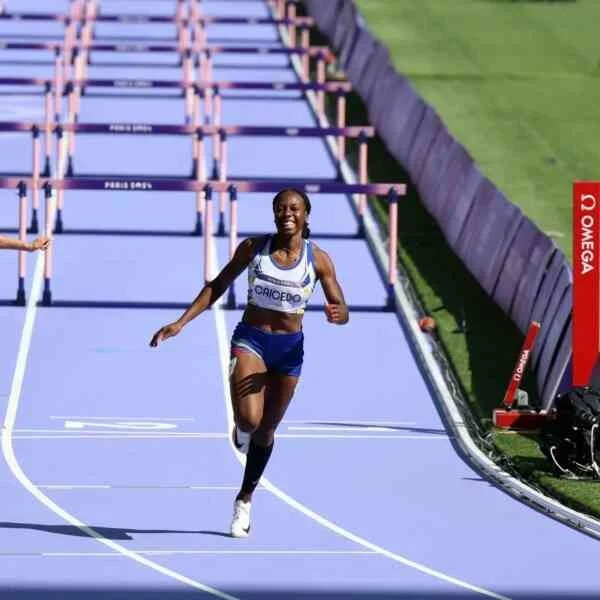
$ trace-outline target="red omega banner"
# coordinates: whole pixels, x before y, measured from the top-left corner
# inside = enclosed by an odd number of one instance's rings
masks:
[[[573,187],[573,266],[574,278],[573,301],[573,385],[587,385],[599,355],[600,347],[600,324],[599,320],[600,304],[600,280],[598,258],[600,250],[600,182],[574,182]]]

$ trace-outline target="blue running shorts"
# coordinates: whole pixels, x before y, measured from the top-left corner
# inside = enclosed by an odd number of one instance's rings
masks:
[[[235,328],[231,342],[231,356],[235,357],[237,353],[246,351],[254,353],[262,359],[269,371],[300,377],[303,360],[303,343],[304,337],[302,331],[291,333],[269,333],[241,322]]]

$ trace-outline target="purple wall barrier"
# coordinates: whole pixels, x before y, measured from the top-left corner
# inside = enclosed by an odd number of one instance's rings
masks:
[[[475,194],[473,203],[462,232],[454,249],[470,271],[475,276],[487,293],[491,294],[498,280],[507,256],[512,241],[523,217],[519,208],[509,202],[486,177],[482,181]]]
[[[536,321],[543,324],[546,320],[546,315],[555,290],[559,282],[562,270],[571,271],[564,255],[560,250],[555,251],[545,272],[531,311],[529,315],[524,314],[520,316],[517,324],[522,332],[530,321]],[[544,332],[540,331],[540,335]]]
[[[340,9],[339,4],[344,4],[347,0],[305,0],[305,4],[308,12],[314,19],[320,31],[331,40],[338,14]]]
[[[340,9],[337,15],[333,37],[329,39],[332,40],[332,45],[335,52],[342,67],[345,68],[349,56],[358,34],[359,28],[357,22],[356,10],[353,2],[341,2],[339,5]]]
[[[457,143],[451,151],[448,163],[444,185],[447,196],[446,202],[441,208],[438,219],[440,227],[449,245],[454,248],[457,244],[473,204],[476,191],[483,180],[482,174],[464,147]]]
[[[527,260],[526,267],[518,283],[515,295],[516,299],[510,311],[510,316],[524,334],[526,332],[537,296],[549,265],[554,254],[559,252],[552,240],[544,235],[540,235]],[[541,331],[535,344],[539,343],[539,337],[544,335]],[[570,269],[566,268],[566,272],[570,274]]]
[[[532,353],[532,364],[534,368],[538,368],[541,356],[547,343],[547,340],[551,333],[552,325],[565,295],[572,298],[572,275],[570,270],[564,265],[560,272],[556,282],[554,290],[549,299],[548,305],[541,318],[540,322],[542,326]]]
[[[410,103],[410,107],[405,109],[405,105],[399,103],[394,105],[395,109],[390,115],[389,133],[385,133],[385,141],[389,151],[394,156],[399,160],[401,164],[406,164],[412,147],[414,143],[418,129],[424,117],[427,105],[421,97],[417,96],[415,101]],[[396,131],[396,136],[392,135],[392,131]]]
[[[423,198],[427,199],[424,204],[428,210],[438,221],[448,197],[447,191],[447,171],[452,151],[457,144],[442,122],[442,126],[439,130],[434,140],[417,181],[417,186]]]
[[[562,358],[560,355],[562,346],[571,344],[571,336],[568,332],[571,323],[572,301],[572,287],[569,287],[563,294],[553,319],[549,326],[547,324],[548,333],[543,345],[536,370],[537,370],[538,387],[541,391],[543,400],[551,400],[555,390],[552,387],[549,376],[553,366],[557,361],[564,363],[564,347]]]
[[[414,114],[413,109],[421,105],[424,111],[424,104],[414,90],[408,79],[399,75],[393,70],[393,74],[389,77],[388,82],[376,120],[380,137],[388,148],[396,141],[402,138],[410,116]],[[412,134],[413,138],[421,118],[415,125]]]
[[[405,166],[413,181],[418,187],[418,183],[421,179],[420,176],[430,151],[438,134],[442,130],[443,126],[440,118],[436,111],[431,107],[427,106],[422,120],[416,133],[413,145],[409,153],[408,160]]]
[[[497,284],[492,293],[493,298],[504,312],[509,316],[519,283],[524,274],[531,254],[537,244],[543,244],[544,235],[535,224],[526,217],[524,217],[511,244]]]
[[[546,375],[538,369],[538,386],[541,386],[541,398],[543,407],[551,404],[555,394],[565,392],[571,387],[572,375],[572,322],[570,318],[567,327],[558,346],[556,355]]]
[[[356,81],[361,77],[366,65],[370,63],[372,54],[376,46],[375,41],[371,34],[366,29],[358,29],[357,36],[353,48],[349,55],[345,69],[347,76],[350,81]]]
[[[394,89],[398,89],[398,75],[393,67],[389,63],[377,81],[372,92],[370,99],[367,103],[368,114],[370,122],[377,127],[376,124],[381,122],[383,116],[389,105],[389,94],[392,94]]]
[[[368,68],[364,70],[360,77],[353,85],[365,103],[368,108],[371,101],[378,89],[379,83],[389,70],[396,71],[391,64],[389,52],[382,44],[376,41],[375,46],[368,65]]]

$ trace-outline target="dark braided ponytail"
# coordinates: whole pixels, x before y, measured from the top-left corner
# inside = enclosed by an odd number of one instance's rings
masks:
[[[309,215],[311,211],[311,203],[309,198],[307,194],[303,191],[299,189],[295,188],[287,188],[282,190],[277,193],[273,200],[273,208],[274,210],[279,201],[289,194],[294,194],[302,198],[304,205],[306,214]],[[302,236],[303,238],[308,239],[310,236],[310,229],[306,222],[303,227]]]

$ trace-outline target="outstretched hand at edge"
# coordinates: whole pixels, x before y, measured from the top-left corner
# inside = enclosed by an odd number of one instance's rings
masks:
[[[177,323],[172,323],[163,327],[156,332],[153,336],[150,342],[150,347],[156,347],[163,341],[172,337],[176,336],[182,330],[182,326]]]

